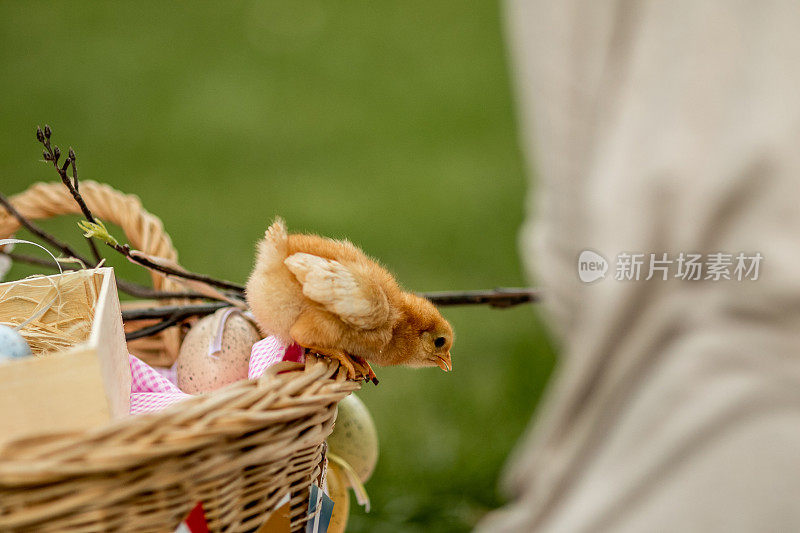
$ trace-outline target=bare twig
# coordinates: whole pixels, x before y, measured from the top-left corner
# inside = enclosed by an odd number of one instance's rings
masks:
[[[76,160],[76,155],[74,150],[71,146],[68,151],[68,155],[62,166],[59,166],[58,161],[60,157],[60,150],[58,146],[51,146],[50,139],[52,132],[49,125],[45,125],[44,131],[39,127],[37,127],[37,139],[42,144],[45,149],[43,156],[46,161],[51,161],[62,181],[78,204],[85,218],[91,222],[95,220],[91,212],[83,199],[78,193],[79,183],[77,175]],[[102,261],[102,257],[98,250],[96,245],[91,238],[86,238],[96,264]],[[72,180],[70,180],[67,173],[71,165],[72,169]]]
[[[505,308],[526,303],[535,303],[541,300],[541,290],[529,288],[497,288],[493,290],[455,291],[448,291],[421,293],[419,295],[428,299],[438,306],[475,305],[486,304],[492,307]]]
[[[244,293],[244,286],[229,281],[217,279],[209,276],[192,272],[182,269],[175,268],[152,261],[143,254],[131,249],[130,245],[124,244],[125,245],[106,243],[112,248],[116,250],[131,261],[147,268],[170,276],[203,282],[209,285],[242,294]]]
[[[130,332],[126,334],[126,341],[134,340],[140,338],[154,335],[170,327],[177,325],[186,320],[195,316],[202,316],[211,314],[223,307],[228,305],[224,303],[214,304],[187,306],[166,306],[158,309],[161,321],[153,325],[149,326]],[[128,310],[123,312],[123,319],[128,322],[150,318],[159,318],[157,317],[139,317],[137,312],[149,310]]]
[[[73,148],[70,146],[68,154],[71,161],[72,170],[73,186],[77,192],[79,188],[79,184],[77,174],[76,159],[76,155]]]
[[[451,291],[420,293],[418,295],[428,299],[438,306],[473,305],[487,305],[498,308],[505,308],[525,303],[533,303],[539,301],[541,296],[539,289],[525,288],[499,288],[492,290],[458,291]],[[124,310],[122,314],[125,321],[132,321],[162,318],[168,318],[178,313],[185,317],[190,316],[202,316],[210,314],[229,304],[221,303],[189,305],[166,306],[155,308]]]
[[[178,324],[190,316],[175,315],[151,326],[148,326],[125,334],[126,341],[129,341],[154,335],[162,331]]]
[[[72,186],[77,194],[78,193],[79,185],[76,162],[76,154],[73,148],[71,146],[68,151],[68,161],[70,162],[72,169]],[[103,259],[93,239],[87,237],[86,239],[90,248],[91,252],[97,263],[100,263]]]
[[[210,297],[196,292],[188,291],[183,292],[159,291],[146,286],[119,278],[116,279],[117,285],[119,290],[127,294],[138,298],[151,299],[211,299]],[[48,269],[55,270],[59,268],[50,260],[28,255],[4,251],[0,250],[0,255],[5,255],[15,262],[29,264]],[[74,270],[69,268],[63,268],[64,272]]]
[[[103,259],[93,239],[89,238],[85,238],[89,246],[93,256],[95,259],[96,263],[100,263]]]
[[[163,306],[154,308],[138,309],[128,309],[122,311],[122,316],[124,321],[130,321],[147,320],[159,318],[168,318],[177,314],[185,317],[198,316],[202,316],[214,313],[221,308],[230,306],[226,303],[213,303],[209,304],[180,305],[172,306]]]
[[[116,282],[119,290],[129,295],[138,298],[161,300],[159,299],[210,299],[209,297],[193,291],[161,291],[142,285],[122,279],[117,278]]]
[[[95,223],[95,218],[78,191],[77,169],[73,165],[73,181],[68,178],[67,171],[73,163],[75,155],[74,149],[70,148],[66,159],[61,167],[58,163],[61,153],[58,146],[51,146],[50,139],[52,132],[50,126],[46,124],[44,130],[37,126],[37,139],[42,144],[45,149],[43,156],[46,161],[51,161],[61,179],[79,206],[85,218],[90,222]]]
[[[50,269],[57,270],[58,268],[52,261],[51,259],[45,259],[38,257],[12,252],[7,252],[3,250],[0,250],[0,254],[9,257],[13,262],[29,264]],[[63,271],[70,271],[74,269],[64,268]]]
[[[76,252],[70,245],[65,242],[61,241],[32,222],[19,212],[4,195],[0,192],[0,203],[22,226],[45,242],[58,249],[67,256],[76,258],[87,264],[94,264]]]

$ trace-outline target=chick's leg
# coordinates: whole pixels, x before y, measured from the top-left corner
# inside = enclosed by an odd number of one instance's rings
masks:
[[[306,312],[300,316],[290,330],[290,334],[294,341],[300,346],[310,351],[339,361],[341,366],[345,368],[347,372],[347,377],[354,380],[358,378],[357,372],[352,360],[349,357],[347,353],[340,349],[329,347],[328,342],[324,342],[332,335],[324,329],[324,324],[312,313]]]

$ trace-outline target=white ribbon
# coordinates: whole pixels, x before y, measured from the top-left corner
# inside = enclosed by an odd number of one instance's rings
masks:
[[[350,486],[353,490],[358,504],[365,508],[366,513],[370,511],[370,501],[366,490],[358,475],[349,463],[339,456],[328,451],[327,455],[329,460],[339,466],[342,470]]]

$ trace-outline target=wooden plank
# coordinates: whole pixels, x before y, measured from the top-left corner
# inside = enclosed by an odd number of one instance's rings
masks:
[[[85,350],[58,353],[39,358],[35,357],[8,362],[0,367],[0,441],[44,433],[86,429],[107,423],[111,416],[102,381],[99,361],[94,350]]]
[[[95,317],[89,342],[89,346],[96,351],[100,364],[100,369],[111,414],[113,418],[120,418],[129,415],[130,403],[131,379],[129,358],[121,316],[120,306],[113,268],[100,268],[103,274],[97,305],[95,309]]]

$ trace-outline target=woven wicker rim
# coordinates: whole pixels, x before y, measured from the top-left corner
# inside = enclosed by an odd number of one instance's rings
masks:
[[[344,372],[338,372],[339,363],[310,355],[306,364],[285,362],[270,366],[258,380],[240,381],[212,393],[187,399],[159,413],[129,417],[93,430],[45,435],[11,441],[0,448],[0,485],[8,487],[54,481],[75,475],[102,474],[134,468],[155,458],[200,448],[274,424],[288,423],[317,409],[336,403],[352,392],[360,388],[360,384],[346,379]],[[283,448],[286,455],[309,444],[299,440]],[[307,424],[312,425],[321,422],[312,418]]]

